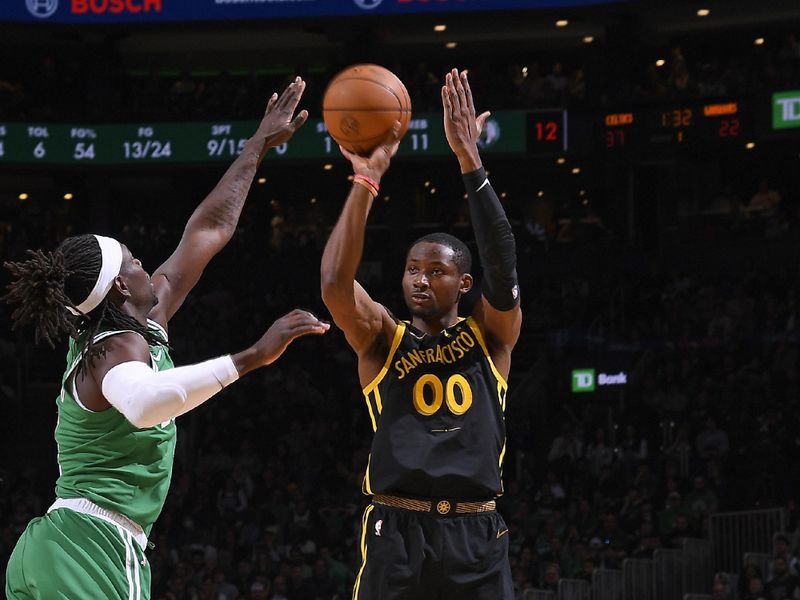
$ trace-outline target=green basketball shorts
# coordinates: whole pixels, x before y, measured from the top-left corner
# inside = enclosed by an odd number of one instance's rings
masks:
[[[141,547],[126,529],[96,517],[61,508],[31,521],[15,546],[7,566],[6,579],[6,595],[9,600],[107,600],[148,600],[150,596],[150,568]]]

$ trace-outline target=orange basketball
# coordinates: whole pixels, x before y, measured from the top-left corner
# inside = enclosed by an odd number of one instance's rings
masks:
[[[323,99],[323,117],[329,133],[336,142],[345,148],[357,154],[367,155],[386,138],[396,120],[401,122],[400,137],[404,135],[409,125],[411,114],[411,103],[409,95],[401,80],[389,70],[375,64],[362,64],[349,67],[335,76],[326,89]]]

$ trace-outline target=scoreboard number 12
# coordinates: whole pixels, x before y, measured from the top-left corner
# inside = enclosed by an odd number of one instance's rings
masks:
[[[545,122],[536,122],[536,137],[537,141],[541,141],[554,142],[558,141],[558,123],[551,121]]]

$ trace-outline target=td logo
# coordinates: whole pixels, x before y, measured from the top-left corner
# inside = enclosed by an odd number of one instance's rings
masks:
[[[800,127],[800,90],[773,94],[773,129],[779,129]]]
[[[594,391],[596,387],[595,369],[576,369],[572,371],[572,393],[590,392]]]

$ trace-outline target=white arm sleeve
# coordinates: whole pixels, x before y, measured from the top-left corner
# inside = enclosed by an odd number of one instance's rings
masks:
[[[156,372],[143,362],[136,361],[124,362],[110,369],[102,381],[102,392],[110,404],[126,417],[129,422],[139,429],[151,427],[192,410],[236,380],[239,376],[231,357],[228,355],[197,364]]]

